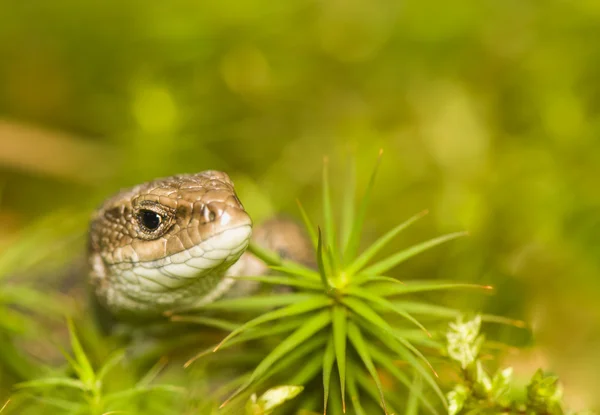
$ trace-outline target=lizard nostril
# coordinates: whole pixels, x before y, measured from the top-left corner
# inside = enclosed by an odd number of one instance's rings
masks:
[[[221,216],[223,212],[220,208],[207,204],[209,205],[204,205],[201,210],[201,214],[205,222],[205,223],[214,222],[217,218]]]

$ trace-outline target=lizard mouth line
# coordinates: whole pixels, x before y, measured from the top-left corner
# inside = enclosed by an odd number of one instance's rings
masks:
[[[216,242],[226,234],[232,239],[236,239],[236,233],[241,230],[248,231],[247,240],[249,241],[251,234],[251,223],[247,224],[241,225],[221,230],[208,238],[193,246],[170,254],[166,256],[158,258],[152,260],[142,261],[131,259],[115,262],[110,264],[111,267],[127,265],[128,266],[140,266],[150,268],[161,266],[171,263],[185,262],[186,257],[185,254],[188,253],[192,255],[200,248],[203,252],[210,252],[214,250],[223,250],[227,248],[219,247],[215,249],[202,249],[203,248],[210,247],[211,242]],[[176,256],[182,256],[181,260]],[[233,236],[229,234],[233,232]],[[201,254],[196,256],[202,256]],[[171,259],[169,263],[169,258]]]

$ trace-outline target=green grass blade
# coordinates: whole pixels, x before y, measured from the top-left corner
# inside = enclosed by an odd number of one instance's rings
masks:
[[[352,228],[355,216],[355,204],[356,182],[356,167],[353,156],[348,158],[345,185],[342,203],[341,243],[342,249],[348,245],[352,231]],[[345,265],[348,261],[348,258],[344,257],[343,256],[342,261]]]
[[[398,225],[375,241],[375,242],[360,255],[347,267],[346,272],[352,275],[357,273],[361,269],[394,238],[402,231],[421,218],[426,215],[429,211],[424,211],[415,215],[404,222]]]
[[[315,282],[309,280],[305,280],[292,277],[284,276],[270,276],[235,276],[230,278],[237,280],[257,281],[265,284],[276,285],[283,285],[304,288],[308,290],[315,290],[322,291],[323,286]]]
[[[379,392],[382,408],[387,415],[387,408],[382,385],[366,344],[360,331],[356,325],[352,322],[348,322],[348,337],[354,348],[358,354],[367,370],[376,384]]]
[[[240,324],[221,319],[210,317],[201,316],[183,315],[174,315],[170,317],[171,321],[175,322],[188,323],[192,323],[208,327],[211,327],[227,331],[231,331],[235,330],[240,327]]]
[[[383,298],[369,292],[365,290],[358,288],[350,287],[352,288],[348,288],[347,293],[356,297],[364,299],[388,311],[393,312],[403,317],[414,324],[421,329],[430,337],[432,336],[427,329],[417,320],[411,315],[407,312],[393,303]]]
[[[308,300],[266,313],[244,324],[236,329],[223,339],[214,349],[215,352],[229,340],[242,332],[267,322],[284,318],[287,318],[325,307],[332,303],[332,299],[324,296],[315,296]]]
[[[78,366],[73,368],[77,371],[78,375],[82,382],[91,388],[95,385],[95,374],[91,364],[85,353],[77,336],[72,320],[68,318],[67,323],[70,337],[71,347]]]
[[[363,225],[366,217],[366,214],[375,180],[380,164],[382,154],[382,150],[380,150],[378,159],[372,173],[366,190],[359,207],[358,212],[353,224],[349,239],[344,249],[344,253],[343,257],[345,261],[349,261],[356,256],[361,238]]]
[[[399,252],[366,268],[362,273],[369,275],[382,275],[402,262],[416,255],[448,241],[467,235],[467,232],[458,232],[435,238],[413,246],[405,250]]]
[[[322,362],[322,374],[323,384],[324,400],[323,404],[324,410],[324,414],[326,414],[327,404],[328,406],[329,392],[331,379],[331,375],[334,361],[336,356],[335,357],[334,341],[332,336],[328,341],[323,357]]]
[[[319,313],[307,321],[272,350],[261,362],[256,368],[247,382],[232,394],[221,406],[222,409],[230,400],[234,398],[248,388],[255,380],[261,376],[274,364],[285,355],[301,345],[305,341],[313,336],[331,322],[331,316],[328,309]]]
[[[314,249],[318,248],[317,247],[317,236],[314,225],[308,216],[300,201],[296,199],[297,204],[304,224]]]

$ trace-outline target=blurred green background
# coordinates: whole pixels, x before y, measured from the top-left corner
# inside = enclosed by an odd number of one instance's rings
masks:
[[[396,242],[395,249],[446,231],[469,229],[471,236],[413,260],[396,271],[400,278],[441,278],[495,285],[495,296],[451,294],[444,302],[521,319],[531,324],[531,335],[511,328],[495,330],[493,337],[526,348],[506,358],[520,376],[527,379],[539,365],[560,374],[572,409],[598,405],[600,382],[600,197],[600,79],[600,3],[596,1],[461,0],[457,1],[316,0],[203,2],[190,0],[130,2],[61,0],[0,2],[0,250],[7,250],[34,220],[64,208],[85,214],[115,189],[159,176],[214,168],[229,171],[246,206],[257,222],[279,211],[296,215],[295,200],[300,198],[314,218],[319,218],[319,181],[323,156],[330,157],[335,179],[341,182],[347,156],[356,158],[362,189],[381,147],[385,154],[367,225],[370,240],[414,213],[429,207],[431,214]]]

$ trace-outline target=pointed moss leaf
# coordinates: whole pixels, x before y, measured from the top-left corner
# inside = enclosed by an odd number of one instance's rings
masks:
[[[356,368],[352,367],[348,372],[347,383],[348,391],[351,403],[356,415],[367,415],[361,404],[360,395],[356,383],[355,376]]]
[[[345,186],[342,201],[342,214],[341,237],[341,251],[348,245],[355,216],[355,204],[356,182],[356,168],[354,160],[351,156],[347,163],[347,168],[345,180]],[[349,258],[342,258],[344,264],[348,262]]]
[[[237,323],[221,319],[210,317],[199,316],[185,315],[175,315],[171,317],[171,321],[177,322],[188,323],[192,323],[204,326],[211,327],[223,330],[230,331],[236,330],[240,325]]]
[[[95,374],[90,362],[81,345],[77,336],[72,320],[68,319],[67,322],[70,336],[71,346],[75,359],[78,365],[73,369],[77,370],[80,380],[90,388],[95,384]]]
[[[401,285],[405,285],[404,282],[392,277],[384,276],[372,276],[360,274],[353,277],[353,285],[357,286],[362,284],[371,283],[375,283],[380,282],[397,284]]]
[[[436,377],[440,377],[439,376],[428,359],[424,355],[424,354],[407,340],[403,338],[397,334],[398,332],[394,330],[394,334],[397,340],[415,355],[423,361],[430,369]]]
[[[392,331],[392,327],[378,314],[370,307],[365,303],[357,298],[349,297],[345,297],[341,300],[352,312],[361,317],[365,320],[371,323],[390,335],[391,335]]]
[[[306,279],[319,281],[320,279],[319,273],[314,270],[292,262],[288,261],[284,261],[282,266],[270,266],[269,268],[273,270],[278,271],[293,276],[304,278]]]
[[[334,255],[330,255],[330,264],[332,269],[332,273],[336,273],[338,268],[336,253],[337,255],[335,232],[335,223],[333,217],[333,209],[331,201],[331,196],[328,171],[328,160],[325,158],[323,167],[322,188],[323,208],[325,227],[325,246],[329,248]]]
[[[221,342],[214,350],[215,351],[229,340],[242,332],[266,322],[280,319],[287,318],[325,307],[331,304],[332,300],[330,298],[323,296],[314,296],[314,297],[302,302],[290,305],[289,306],[266,313],[244,324],[232,332],[226,337]]]
[[[394,363],[395,358],[388,353],[382,351],[374,345],[370,345],[369,350],[374,360],[388,372],[394,378],[405,386],[420,400],[422,405],[433,415],[439,415],[439,413],[429,401],[429,399],[424,395],[422,390],[413,390],[413,384],[406,374],[403,373]]]
[[[408,400],[406,406],[405,415],[419,415],[419,404],[418,393],[420,393],[422,388],[422,382],[421,378],[417,375],[415,375],[410,391]]]
[[[331,385],[330,397],[329,401],[328,406],[323,412],[324,415],[343,415],[342,409],[341,396],[339,389],[339,383],[334,379]],[[317,415],[312,413],[309,415]],[[335,372],[332,376],[335,377]]]
[[[412,314],[443,319],[455,318],[463,313],[460,310],[451,308],[423,302],[405,301],[394,301],[393,304]]]
[[[335,354],[333,336],[328,341],[323,357],[322,366],[323,368],[322,373],[323,381],[324,403],[324,411],[326,411],[327,406],[328,402],[330,385],[331,376],[333,365],[335,358]],[[332,323],[335,325],[335,318]]]
[[[232,346],[256,339],[268,337],[294,330],[299,326],[305,322],[305,318],[298,318],[296,319],[286,319],[280,322],[275,322],[265,327],[261,327],[244,332],[235,338],[228,341],[227,343],[220,347],[219,352]],[[188,360],[183,366],[187,368],[194,362],[199,359],[212,353],[216,345],[215,346],[205,349]]]
[[[356,256],[358,249],[362,233],[362,229],[366,216],[366,214],[375,180],[381,159],[382,151],[380,151],[378,159],[372,173],[364,195],[361,202],[355,219],[352,228],[349,239],[344,249],[343,259],[347,262]]]
[[[326,326],[331,322],[331,314],[326,310],[319,313],[307,321],[278,345],[267,355],[255,369],[248,381],[233,393],[221,406],[225,406],[228,402],[248,388],[254,381],[265,373],[271,366],[288,353]]]
[[[260,377],[255,382],[257,385],[270,379],[283,372],[290,373],[289,369],[295,365],[294,370],[299,364],[301,367],[300,372],[308,365],[317,365],[320,369],[323,362],[323,355],[317,351],[326,343],[327,336],[323,333],[319,333],[306,341],[289,353],[284,356]],[[293,384],[300,384],[303,379],[299,379],[295,376],[292,377],[288,376],[286,382]]]
[[[97,374],[97,380],[102,381],[107,374],[115,367],[122,362],[125,357],[125,350],[121,350],[112,354],[102,366],[99,370]]]
[[[360,270],[378,253],[396,236],[402,231],[421,218],[428,212],[424,211],[410,218],[406,221],[398,225],[378,239],[349,265],[346,270],[348,274],[355,274]]]
[[[339,262],[336,256],[336,255],[330,245],[326,245],[325,248],[325,253],[327,257],[331,270],[331,275],[338,275],[339,273]]]
[[[279,254],[275,252],[265,248],[252,241],[251,240],[248,246],[248,251],[260,259],[264,262],[269,265],[282,265],[282,260]]]
[[[454,319],[464,313],[464,310],[463,310],[421,302],[405,301],[394,301],[393,303],[397,306],[414,315],[420,315],[443,319]],[[526,327],[526,323],[522,321],[500,316],[487,314],[483,314],[481,317],[482,321],[508,325],[520,328]]]
[[[445,242],[446,242],[468,234],[465,232],[458,232],[435,238],[430,240],[413,246],[390,256],[389,257],[374,264],[365,269],[362,273],[369,275],[382,275],[402,262],[416,255],[432,248]]]
[[[363,319],[358,319],[357,321],[361,326],[361,327],[381,340],[383,344],[413,367],[431,387],[440,398],[445,407],[446,405],[445,396],[436,381],[431,372],[423,367],[419,360],[401,343],[396,338],[393,333],[383,330]]]
[[[387,415],[387,409],[382,385],[367,346],[359,329],[353,322],[348,322],[348,337],[354,348],[358,354],[367,370],[376,384],[380,397],[381,405]]]
[[[338,371],[340,381],[340,385],[342,404],[345,412],[345,399],[346,355],[347,327],[347,318],[346,309],[340,305],[336,305],[332,310],[332,318],[333,338]]]
[[[144,388],[149,386],[166,366],[168,362],[168,358],[164,357],[159,359],[136,384],[136,388]]]
[[[297,198],[297,204],[300,211],[301,216],[313,247],[316,249],[317,245],[317,236],[314,225],[308,216],[300,201]]]
[[[284,355],[300,345],[304,341],[312,336],[331,322],[331,317],[329,311],[322,311],[307,321],[299,328],[272,350],[266,358],[260,363],[252,374],[251,378],[255,378],[268,369],[270,366]]]
[[[377,305],[384,308],[385,310],[393,312],[405,318],[414,324],[426,333],[429,338],[431,335],[425,327],[413,317],[400,308],[395,306],[393,303],[364,291],[355,290],[348,290],[349,293],[365,299],[372,302]],[[396,330],[390,329],[389,332],[393,336],[407,348],[424,361],[436,376],[438,376],[432,365],[423,354],[405,339],[398,335]]]
[[[231,277],[232,279],[239,280],[257,281],[265,284],[278,285],[282,285],[305,288],[309,290],[322,290],[322,286],[315,282],[309,280],[294,278],[295,277],[268,275],[270,276],[239,276]]]
[[[20,383],[14,386],[19,389],[28,388],[32,388],[39,389],[41,388],[64,387],[82,390],[89,390],[88,385],[81,381],[65,377],[52,377],[48,378],[44,378]]]
[[[354,374],[355,379],[357,384],[360,388],[367,395],[380,407],[380,399],[379,392],[376,386],[371,377],[368,376],[363,372],[357,370]],[[387,401],[388,412],[394,415],[400,413],[395,409],[397,405]],[[388,399],[394,399],[394,395],[392,394],[388,396]],[[404,403],[398,403],[397,407],[402,407]],[[368,411],[369,415],[371,415],[374,411]],[[376,413],[380,413],[378,410]]]
[[[137,396],[150,394],[154,395],[159,393],[170,394],[178,394],[183,395],[185,392],[185,388],[172,385],[153,385],[145,387],[137,387],[109,394],[104,396],[104,401],[107,405],[121,401],[129,401]]]
[[[315,297],[315,295],[303,293],[292,293],[288,294],[281,294],[276,296],[272,295],[257,295],[249,297],[244,297],[225,299],[219,300],[197,308],[201,310],[221,310],[230,312],[239,311],[257,311],[284,306],[308,300]]]
[[[467,289],[490,290],[489,286],[465,283],[457,283],[442,281],[430,281],[424,280],[422,281],[404,281],[404,284],[388,283],[375,284],[369,287],[369,291],[375,294],[387,297],[404,294],[422,292],[462,289]]]
[[[323,342],[322,342],[317,353],[312,353],[311,356],[301,363],[299,370],[295,372],[291,378],[289,378],[289,383],[297,385],[306,385],[310,381],[316,378],[319,373],[322,372],[323,366],[323,362],[322,355],[321,351],[323,346]]]
[[[87,413],[84,411],[89,411],[89,405],[83,405],[79,403],[74,403],[70,401],[65,399],[53,398],[48,398],[37,396],[31,397],[37,402],[43,404],[44,406],[56,408],[63,411],[68,411],[67,414],[82,414]]]
[[[328,275],[331,275],[331,269],[326,256],[324,254],[324,247],[322,235],[320,228],[318,228],[318,233],[317,256],[317,263],[322,283],[325,288],[329,289],[330,287],[328,279]]]
[[[351,287],[347,289],[347,292],[352,295],[366,300],[371,302],[379,306],[388,311],[393,312],[403,317],[411,322],[421,329],[431,337],[427,329],[417,320],[403,309],[397,306],[391,302],[383,298],[373,294],[365,290],[358,288]]]
[[[442,342],[435,339],[442,336],[437,333],[432,333],[432,339],[425,333],[420,329],[396,329],[395,327],[394,332],[395,337],[399,337],[405,339],[413,344],[429,348],[438,350],[442,350],[445,346]]]
[[[298,317],[292,318],[286,318],[279,321],[274,321],[269,324],[254,328],[242,333],[234,339],[229,341],[228,344],[253,340],[283,333],[294,330],[304,323],[306,320],[306,316],[300,314]]]

